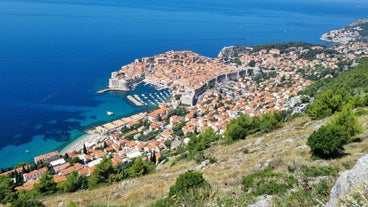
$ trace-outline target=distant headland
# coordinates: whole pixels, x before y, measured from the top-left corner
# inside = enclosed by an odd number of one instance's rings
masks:
[[[340,29],[334,30],[331,31],[323,34],[320,39],[327,42],[331,42],[339,44],[345,44],[355,42],[368,42],[368,19],[359,19],[348,26]]]

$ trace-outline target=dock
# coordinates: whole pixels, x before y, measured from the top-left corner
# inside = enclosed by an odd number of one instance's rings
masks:
[[[97,92],[98,94],[102,94],[111,90],[108,88],[104,88],[106,89],[98,90]]]
[[[137,100],[137,99],[130,95],[127,96],[127,97],[129,101],[130,101],[137,106],[144,106],[144,104]]]

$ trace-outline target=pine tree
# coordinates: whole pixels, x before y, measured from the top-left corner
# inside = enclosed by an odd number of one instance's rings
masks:
[[[83,148],[83,153],[86,154],[87,154],[87,149],[84,143]]]
[[[156,154],[155,150],[154,150],[151,157],[151,161],[155,164],[156,164]]]

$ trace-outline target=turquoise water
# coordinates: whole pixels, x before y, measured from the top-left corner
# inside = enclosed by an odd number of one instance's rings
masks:
[[[261,1],[239,0],[222,1],[218,0],[159,1],[137,0],[89,0],[16,0],[8,1],[0,0],[0,139],[0,167],[11,167],[22,161],[30,161],[36,155],[61,148],[83,134],[83,130],[119,117],[126,116],[155,107],[149,105],[142,108],[131,105],[125,98],[128,93],[107,93],[99,96],[96,91],[105,87],[110,73],[138,57],[149,56],[170,50],[181,50],[188,49],[214,58],[222,47],[232,45],[251,45],[263,43],[294,41],[303,41],[321,44],[319,40],[321,33],[346,25],[358,18],[368,17],[368,5],[366,1],[345,0],[335,1],[330,0],[314,1],[265,0]],[[143,85],[131,94],[154,93],[154,89]],[[114,111],[115,117],[107,116],[105,111]]]

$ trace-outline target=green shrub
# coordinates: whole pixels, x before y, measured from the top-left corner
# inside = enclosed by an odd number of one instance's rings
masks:
[[[174,185],[170,187],[169,196],[178,195],[176,194],[184,193],[190,189],[202,188],[203,187],[209,186],[208,182],[203,178],[202,173],[198,172],[190,171],[188,171],[183,174],[179,175]]]
[[[210,185],[203,177],[201,172],[188,171],[178,176],[176,183],[170,187],[169,196],[165,198],[158,200],[150,206],[156,207],[177,206],[204,206],[205,201],[211,200],[213,193]]]
[[[314,155],[321,158],[331,158],[335,156],[339,151],[347,142],[346,137],[347,139],[348,135],[344,129],[343,127],[334,125],[326,125],[328,126],[323,126],[319,128],[319,130],[313,132],[308,138],[307,144],[310,146],[313,154]]]
[[[337,174],[337,169],[333,167],[329,166],[322,166],[314,167],[310,167],[303,165],[301,168],[301,170],[305,176],[310,177],[327,176],[331,176],[329,175],[336,176]]]
[[[243,179],[244,191],[253,193],[255,196],[264,195],[282,194],[286,192],[292,186],[297,183],[297,181],[294,177],[281,173],[273,172],[270,170],[265,170],[265,171],[252,174],[247,176]]]

